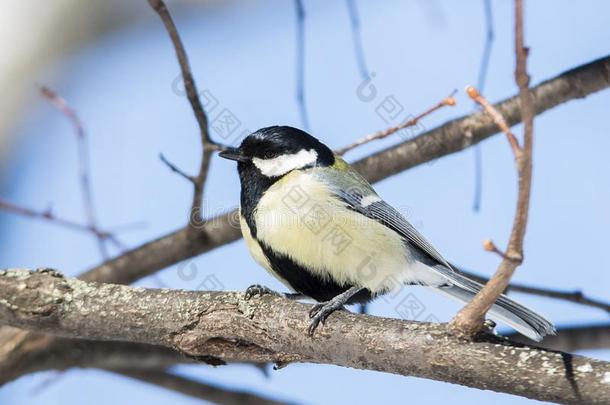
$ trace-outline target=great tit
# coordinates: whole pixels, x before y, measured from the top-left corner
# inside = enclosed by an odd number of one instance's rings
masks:
[[[219,156],[236,161],[241,184],[240,219],[242,233],[252,256],[259,264],[294,292],[318,301],[310,312],[311,323],[308,329],[310,334],[333,312],[346,304],[361,303],[405,285],[419,285],[467,303],[483,286],[458,272],[443,257],[400,213],[379,197],[370,184],[347,163],[316,138],[299,129],[286,126],[273,126],[258,130],[245,138],[239,147],[223,150]],[[556,332],[553,325],[540,315],[502,294],[490,311],[490,316],[504,322],[529,338],[539,341],[544,335]],[[271,291],[255,284],[246,291],[247,297]]]

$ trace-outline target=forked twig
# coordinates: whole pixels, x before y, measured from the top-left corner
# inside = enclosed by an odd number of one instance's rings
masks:
[[[505,256],[494,275],[478,294],[453,318],[450,324],[459,335],[470,337],[474,336],[482,327],[485,315],[498,298],[506,289],[515,270],[521,263],[523,259],[523,242],[527,223],[531,188],[533,133],[533,121],[534,113],[532,97],[529,87],[529,77],[526,70],[527,50],[524,46],[523,31],[523,0],[515,0],[515,49],[517,62],[515,72],[515,78],[520,91],[521,112],[524,124],[524,145],[521,149],[517,140],[508,127],[500,114],[494,115],[495,109],[487,107],[485,99],[473,91],[468,91],[470,95],[483,106],[506,135],[515,156],[518,174],[518,194],[517,205],[511,233]]]
[[[200,100],[196,84],[189,65],[188,57],[177,29],[167,7],[163,1],[159,0],[147,0],[151,7],[156,11],[163,23],[169,35],[177,57],[184,83],[187,96],[199,127],[201,140],[203,148],[202,158],[199,171],[196,176],[191,176],[186,174],[162,157],[162,161],[174,171],[192,182],[194,190],[189,221],[190,229],[203,222],[201,211],[204,190],[209,168],[210,160],[213,152],[226,147],[212,140],[209,133],[208,119]]]
[[[105,240],[113,241],[117,246],[121,244],[110,234],[103,232],[98,229],[97,217],[95,209],[90,177],[90,160],[86,132],[82,123],[75,110],[68,104],[66,100],[55,91],[45,86],[41,86],[40,91],[42,96],[47,100],[65,116],[71,123],[76,134],[78,150],[78,161],[79,179],[84,208],[88,224],[89,230],[96,236],[100,252],[105,260],[109,257],[105,244]]]
[[[173,172],[179,175],[195,185],[197,180],[197,178],[193,176],[189,175],[181,169],[179,168],[171,162],[161,153],[159,156],[160,160]]]

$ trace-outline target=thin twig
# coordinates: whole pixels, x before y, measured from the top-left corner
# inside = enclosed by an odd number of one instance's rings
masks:
[[[90,233],[102,240],[107,240],[113,243],[118,249],[126,249],[125,245],[120,242],[112,233],[105,231],[93,226],[58,217],[49,209],[42,211],[38,211],[15,204],[4,199],[0,198],[0,210],[4,210],[19,215],[31,218],[39,219],[70,229],[82,232]]]
[[[496,110],[486,108],[486,111],[491,111],[492,117],[505,133],[514,152],[518,174],[518,193],[517,206],[511,233],[505,256],[493,277],[475,297],[472,301],[459,311],[451,322],[452,328],[460,335],[470,337],[476,334],[482,327],[485,315],[500,295],[505,291],[516,268],[523,262],[523,244],[527,223],[530,198],[532,168],[533,120],[534,114],[533,103],[529,87],[529,77],[526,71],[527,50],[524,46],[523,35],[523,0],[515,0],[515,49],[517,62],[515,72],[515,78],[519,88],[522,115],[524,124],[524,148],[520,148],[516,138],[509,129],[500,113],[495,119],[492,112]],[[469,91],[469,95],[485,107],[485,101],[482,97],[478,100],[474,91]]]
[[[74,129],[77,138],[79,178],[84,210],[91,229],[97,229],[97,216],[95,211],[90,178],[90,161],[86,134],[84,127],[75,110],[71,108],[67,101],[56,92],[48,87],[42,86],[40,89],[41,94],[70,121]],[[98,246],[102,257],[106,259],[109,257],[105,244],[105,238],[94,232],[97,238]]]
[[[211,157],[214,151],[214,150],[208,148],[203,150],[203,157],[201,161],[199,172],[195,182],[193,203],[191,209],[189,223],[190,231],[192,232],[199,227],[205,222],[202,213],[202,204],[204,187],[208,176]]]
[[[456,102],[454,98],[455,90],[452,94],[445,98],[435,105],[417,116],[402,123],[374,133],[359,139],[356,141],[346,146],[335,151],[337,154],[342,155],[355,148],[373,141],[383,139],[405,128],[417,125],[420,120],[438,110],[446,106],[455,106]]]
[[[194,114],[198,123],[203,148],[201,165],[197,176],[190,176],[179,170],[174,165],[168,165],[173,171],[190,180],[194,184],[194,189],[189,220],[189,229],[193,229],[199,224],[203,222],[201,215],[201,207],[203,199],[203,195],[211,158],[213,152],[226,147],[212,140],[209,133],[208,119],[200,100],[196,84],[192,74],[187,54],[184,48],[182,41],[169,11],[164,2],[160,0],[148,0],[151,7],[156,11],[163,23],[171,39],[181,70],[187,96]],[[170,162],[164,161],[167,165]]]
[[[507,257],[506,253],[500,250],[495,244],[492,240],[488,239],[483,241],[483,247],[486,251],[490,252],[495,253],[499,256],[504,259],[508,258]]]
[[[302,0],[295,0],[296,20],[296,98],[302,125],[305,130],[309,130],[309,120],[307,108],[305,100],[305,12]]]
[[[184,83],[187,96],[194,114],[199,126],[202,144],[206,143],[215,144],[211,139],[209,133],[207,116],[200,101],[197,87],[193,77],[187,55],[182,42],[170,13],[164,2],[160,0],[148,0],[149,4],[157,13],[161,19],[171,39],[180,67]]]
[[[515,156],[519,156],[521,152],[521,148],[517,139],[506,122],[504,118],[486,98],[482,96],[478,90],[472,86],[468,86],[466,89],[468,96],[482,107],[485,112],[491,117],[494,122],[502,131],[506,135]]]
[[[161,153],[159,156],[160,160],[173,172],[179,175],[193,184],[196,185],[196,178],[193,176],[189,175],[172,163]]]
[[[493,14],[491,0],[483,0],[484,12],[485,17],[486,35],[477,82],[477,88],[484,93],[488,70],[491,59],[491,53],[495,36],[494,27]],[[483,170],[481,145],[477,144],[474,149],[475,157],[475,187],[473,208],[475,212],[479,211],[481,205],[482,191],[482,172]]]
[[[369,77],[369,71],[367,67],[362,40],[360,21],[356,0],[346,0],[348,10],[350,18],[350,23],[352,34],[353,45],[359,72],[362,80],[367,80]]]

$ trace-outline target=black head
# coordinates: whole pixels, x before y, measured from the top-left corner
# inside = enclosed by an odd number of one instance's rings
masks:
[[[246,137],[238,148],[231,148],[220,153],[221,157],[237,161],[240,172],[247,168],[253,167],[264,176],[270,178],[278,178],[293,170],[297,170],[317,166],[328,166],[334,164],[335,159],[332,151],[325,145],[312,136],[301,130],[286,126],[275,126],[260,129]]]

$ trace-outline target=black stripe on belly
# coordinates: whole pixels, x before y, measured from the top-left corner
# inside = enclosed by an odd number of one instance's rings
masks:
[[[309,271],[286,256],[275,252],[261,241],[258,241],[273,270],[289,284],[295,291],[303,294],[320,302],[329,300],[350,288],[353,285],[341,285],[330,279],[323,279],[317,275]],[[358,293],[348,301],[348,304],[368,302],[372,299],[372,294],[367,288]]]

